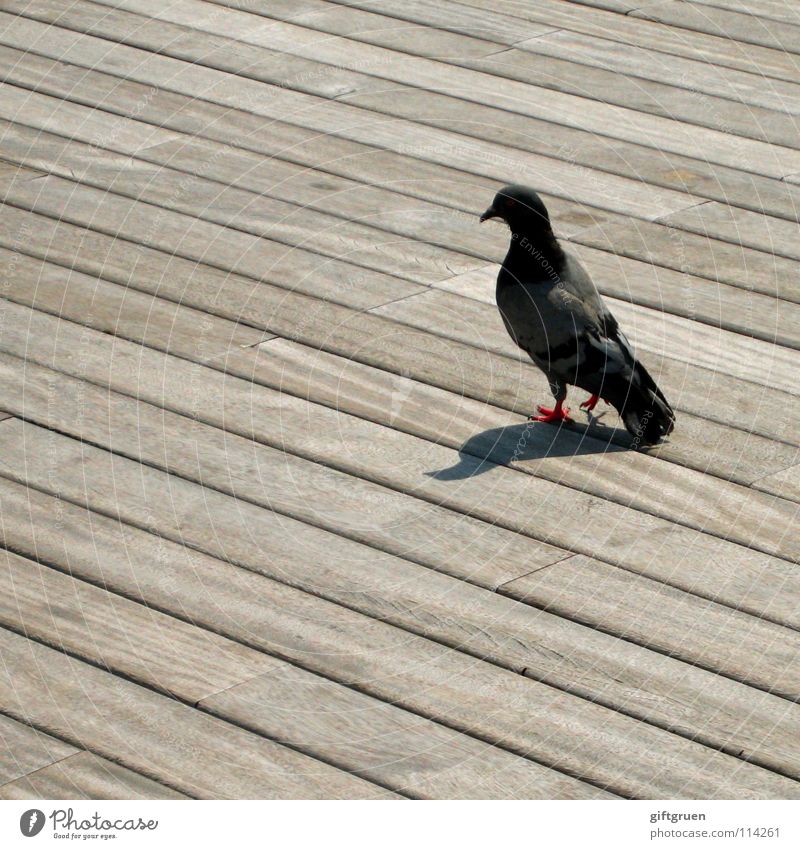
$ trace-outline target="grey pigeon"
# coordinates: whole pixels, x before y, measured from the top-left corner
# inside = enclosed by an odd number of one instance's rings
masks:
[[[505,326],[514,341],[546,375],[556,402],[555,408],[537,407],[541,415],[530,417],[536,421],[554,422],[571,421],[564,405],[568,385],[576,385],[592,395],[581,407],[592,411],[600,398],[614,406],[637,443],[654,444],[673,430],[675,417],[673,410],[649,373],[636,358],[630,345],[581,264],[561,247],[552,230],[547,210],[536,192],[524,186],[512,185],[500,190],[480,220],[499,218],[507,223],[511,231],[510,246],[497,279],[496,300]]]

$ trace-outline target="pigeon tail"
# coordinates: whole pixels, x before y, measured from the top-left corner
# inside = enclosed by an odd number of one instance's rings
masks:
[[[608,386],[608,374],[603,389],[603,395],[618,411],[628,431],[635,439],[649,445],[655,444],[674,429],[675,413],[651,376],[640,362],[635,361],[630,381],[619,376]]]

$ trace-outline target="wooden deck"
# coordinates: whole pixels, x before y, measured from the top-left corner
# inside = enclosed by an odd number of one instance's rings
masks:
[[[796,798],[800,797],[800,398],[800,132],[800,11],[783,0],[357,0],[340,4],[318,0],[4,0],[0,14],[2,215],[0,219],[0,529],[4,549],[0,583],[0,797],[7,798]],[[508,340],[491,299],[506,232],[476,220],[500,184],[521,181],[542,190],[559,233],[582,258],[679,414],[669,444],[633,452],[613,409],[564,430],[525,421],[547,384]]]

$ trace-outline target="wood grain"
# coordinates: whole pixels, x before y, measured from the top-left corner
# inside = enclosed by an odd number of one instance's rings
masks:
[[[732,579],[731,603],[753,581],[741,579],[752,568],[763,569],[772,559],[753,555],[752,546],[736,546],[709,535],[558,484],[565,473],[578,474],[584,461],[591,472],[594,463],[618,456],[621,463],[610,486],[624,487],[622,473],[634,474],[639,462],[657,474],[659,466],[648,466],[648,458],[634,452],[583,454],[579,438],[566,455],[572,459],[554,472],[552,483],[539,477],[535,483],[541,498],[536,513],[522,517],[512,508],[528,489],[526,477],[496,464],[519,460],[519,470],[539,474],[563,451],[553,450],[551,430],[501,424],[487,430],[475,416],[481,405],[472,406],[473,426],[464,428],[469,442],[457,461],[450,448],[436,444],[456,420],[471,423],[461,412],[443,406],[457,399],[447,392],[433,405],[425,397],[417,413],[410,383],[399,383],[393,376],[367,370],[347,375],[352,366],[344,361],[332,368],[320,368],[317,352],[292,377],[283,363],[256,357],[261,369],[275,369],[274,392],[225,374],[209,375],[204,368],[152,352],[65,324],[58,332],[59,344],[80,348],[78,375],[104,384],[197,418],[201,409],[203,419],[222,429],[298,455],[379,484],[408,492],[428,503],[442,505],[541,540],[587,554],[602,550],[607,560],[634,570],[664,568],[667,575],[686,568],[688,551],[719,566],[727,576],[722,584],[717,573],[706,592],[716,599]],[[8,304],[7,311],[20,317],[9,325],[4,342],[8,350],[23,352],[28,332],[56,337],[52,319]],[[684,494],[675,496],[683,523],[687,523],[687,497],[720,499],[715,487],[701,477]],[[353,403],[364,404],[364,377],[380,377],[364,414],[358,417],[338,413],[346,390]],[[396,430],[402,420],[415,423],[406,429],[419,434],[422,411],[441,407],[444,419],[430,419],[429,442]],[[794,537],[788,532],[776,537],[774,527],[768,536],[756,520],[749,530],[760,535],[764,545],[791,552]],[[69,362],[54,349],[28,352],[30,358],[66,369]],[[736,487],[728,492],[729,509],[737,509],[730,498],[769,498]],[[699,528],[710,528],[710,507],[696,508]],[[783,505],[783,527],[791,527],[798,505]],[[379,427],[370,422],[381,408],[396,427]],[[493,501],[487,500],[481,475],[493,471]],[[314,405],[312,415],[305,400],[314,386],[315,397],[332,407]],[[764,600],[769,608],[782,601],[768,584]],[[697,587],[696,569],[688,570],[685,586]],[[75,404],[83,406],[82,393],[73,379]],[[634,536],[619,530],[628,522],[639,530]],[[219,471],[225,481],[231,476],[224,458]],[[13,345],[12,327],[18,327],[19,347]],[[664,561],[667,539],[675,555]],[[114,371],[121,374],[121,384],[114,381]],[[360,514],[356,512],[355,526],[361,528]],[[154,421],[153,432],[157,437],[161,429]],[[279,390],[291,387],[295,397]],[[63,416],[65,423],[75,422],[75,417]],[[344,518],[338,511],[332,518],[340,522]],[[33,403],[32,386],[25,396]],[[158,391],[147,390],[147,386],[164,387]],[[515,447],[522,437],[522,453]],[[43,410],[51,408],[42,397]],[[450,443],[460,448],[460,438]]]
[[[110,589],[157,608],[172,610],[197,624],[282,657],[333,680],[342,679],[362,691],[451,725],[499,746],[581,775],[625,794],[645,797],[734,795],[745,773],[750,790],[761,787],[758,770],[703,746],[485,662],[445,648],[439,644],[212,557],[162,535],[165,525],[146,517],[142,528],[120,522],[119,517],[90,511],[70,501],[0,478],[0,494],[4,516],[4,543],[72,570],[76,577],[95,582],[101,579]],[[653,752],[657,752],[662,768],[653,769]],[[96,505],[103,509],[114,503],[104,498]],[[49,481],[31,479],[34,485],[48,487]],[[173,566],[167,577],[161,564],[168,562]]]
[[[163,474],[152,471],[146,496],[147,515],[180,511],[180,531],[166,534],[214,555],[220,554],[216,540],[224,545],[224,557],[337,602],[342,603],[475,655],[535,677],[573,693],[587,697],[669,728],[691,728],[692,736],[724,746],[731,733],[722,717],[742,711],[744,703],[765,762],[790,764],[795,756],[786,749],[787,724],[800,719],[787,701],[660,655],[656,664],[650,652],[547,613],[518,605],[513,601],[390,556],[364,551],[347,539],[302,526],[287,517],[277,517],[253,505],[186,482],[187,469],[179,479],[173,474],[167,491]],[[146,473],[141,464],[73,443],[72,454],[93,481],[110,480],[120,489],[125,466],[140,481]],[[37,451],[30,442],[38,433],[29,427],[17,428],[13,424],[0,431],[7,455],[14,455],[10,440],[17,439],[17,453],[26,457],[24,470],[7,470],[19,478],[40,457],[46,470],[57,448],[47,431],[38,431],[45,444]],[[775,751],[762,725],[782,729],[780,751]],[[88,472],[92,455],[116,468]],[[61,492],[67,499],[85,502],[86,494]],[[676,699],[686,706],[676,714]],[[148,442],[141,435],[139,444],[146,450]],[[28,373],[28,393],[35,384]],[[127,514],[127,521],[142,522]],[[187,489],[188,503],[180,492]]]
[[[82,751],[13,781],[0,785],[0,799],[14,800],[45,799],[82,799],[86,800],[107,799],[131,800],[136,799],[150,799],[166,800],[187,799],[186,795],[109,760],[86,751]]]
[[[392,798],[390,792],[258,736],[5,629],[0,629],[0,639],[5,663],[0,674],[0,704],[12,717],[38,726],[135,771],[168,784],[183,793],[202,798]]]

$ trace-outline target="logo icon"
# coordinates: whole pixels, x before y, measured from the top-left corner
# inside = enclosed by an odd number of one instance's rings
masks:
[[[44,826],[45,822],[45,815],[40,809],[29,809],[22,814],[20,818],[20,829],[23,835],[30,837],[38,835]]]

